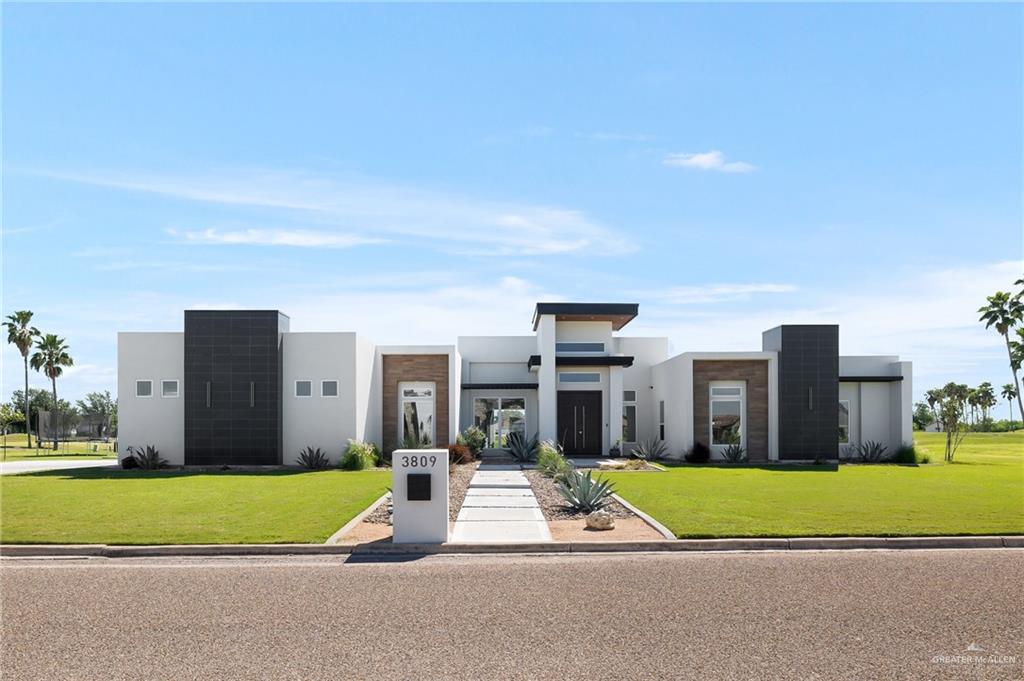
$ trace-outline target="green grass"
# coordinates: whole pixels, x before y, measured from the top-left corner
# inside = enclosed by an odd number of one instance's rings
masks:
[[[87,456],[93,458],[116,458],[113,441],[107,443],[99,442],[59,442],[57,451],[52,449],[52,441],[44,441],[42,448],[33,447],[28,449],[25,433],[6,435],[6,446],[0,437],[0,457],[4,460],[19,460],[41,458],[72,458],[79,459]],[[92,451],[94,445],[97,449],[96,453]],[[37,439],[33,436],[33,446]]]
[[[0,477],[0,542],[9,543],[193,544],[198,543],[321,543],[388,489],[391,477],[389,471],[250,472],[108,471],[86,469]]]
[[[919,466],[872,465],[746,467],[710,466],[678,466],[664,473],[642,472],[608,472],[620,495],[661,522],[679,537],[867,536],[1024,534],[1024,432],[995,434],[969,434],[958,452],[956,464],[943,464],[943,433],[915,433],[917,452],[929,454],[932,464]]]

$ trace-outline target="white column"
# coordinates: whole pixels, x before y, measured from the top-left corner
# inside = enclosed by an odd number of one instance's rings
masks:
[[[542,315],[539,320],[537,332],[537,351],[541,358],[541,363],[538,373],[538,433],[541,440],[548,439],[557,440],[557,377],[555,365],[555,351],[556,329],[555,317],[551,315]]]
[[[901,361],[898,365],[903,380],[899,382],[899,399],[895,407],[898,411],[898,429],[895,434],[898,440],[894,445],[899,446],[905,444],[909,445],[913,443],[913,423],[912,419],[913,403],[912,362],[908,361]]]
[[[608,434],[609,438],[607,450],[621,442],[623,430],[623,421],[622,417],[623,405],[623,368],[619,366],[611,366],[609,370],[609,397]]]

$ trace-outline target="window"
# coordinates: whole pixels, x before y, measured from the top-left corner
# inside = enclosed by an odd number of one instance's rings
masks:
[[[744,411],[745,413],[744,384],[737,382],[729,383],[712,383],[710,389],[710,439],[711,445],[727,446],[735,444],[745,447]]]
[[[179,384],[177,379],[166,379],[161,381],[161,396],[165,398],[177,398],[179,395]]]
[[[559,382],[564,383],[599,383],[601,379],[600,373],[594,372],[559,372],[558,377]]]
[[[136,397],[151,397],[153,393],[152,380],[136,380]]]
[[[839,444],[848,444],[850,441],[850,402],[847,400],[839,400]]]
[[[477,398],[474,402],[474,424],[486,433],[487,439],[486,444],[487,448],[499,448],[507,446],[507,438],[511,433],[516,432],[525,437],[526,421],[525,398]]]
[[[338,397],[339,393],[338,388],[338,380],[325,380],[321,382],[321,397]]]
[[[312,397],[312,382],[309,380],[297,380],[295,383],[295,397]]]
[[[399,386],[399,411],[401,415],[398,434],[401,448],[414,448],[434,445],[434,410],[435,384],[431,382],[401,382]]]
[[[622,438],[624,442],[632,443],[637,441],[636,426],[636,391],[632,390],[625,390],[623,393],[623,411]]]
[[[556,353],[601,353],[605,351],[605,346],[603,342],[556,342]]]
[[[666,439],[665,418],[665,403],[662,399],[659,403],[659,439],[663,441]]]

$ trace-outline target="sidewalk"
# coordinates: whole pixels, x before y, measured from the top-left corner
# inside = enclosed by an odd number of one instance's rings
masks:
[[[105,459],[81,459],[77,460],[65,459],[46,460],[43,456],[38,460],[17,460],[0,462],[0,475],[5,475],[34,472],[88,468],[118,468],[118,459],[109,458]]]
[[[517,465],[482,464],[473,477],[450,539],[450,543],[531,543],[551,541],[550,531],[528,480]]]

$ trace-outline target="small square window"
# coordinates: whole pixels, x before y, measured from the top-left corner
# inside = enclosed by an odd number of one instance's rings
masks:
[[[153,393],[152,380],[136,380],[136,397],[151,397]]]
[[[324,380],[321,384],[321,397],[338,397],[338,380]]]
[[[299,380],[295,382],[295,397],[312,397],[312,382],[309,380]]]
[[[179,395],[179,385],[178,380],[173,379],[161,381],[161,395],[165,398],[177,398]]]
[[[636,402],[636,390],[623,390],[623,402]]]

